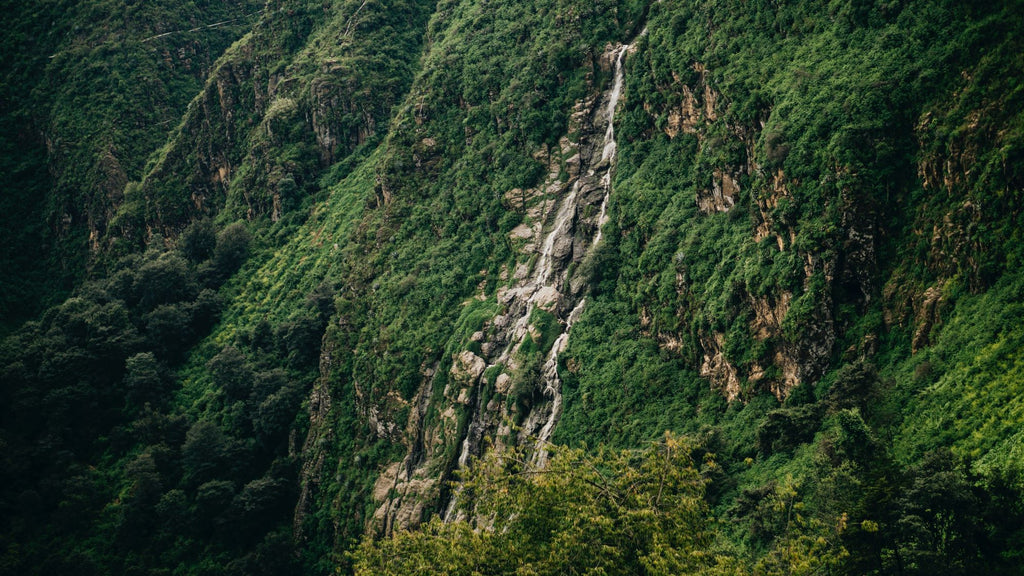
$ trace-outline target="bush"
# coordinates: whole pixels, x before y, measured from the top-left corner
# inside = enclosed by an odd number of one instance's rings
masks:
[[[252,238],[245,224],[240,221],[227,226],[218,235],[213,257],[216,277],[222,281],[238,270],[248,257]]]
[[[207,260],[213,256],[217,243],[217,237],[216,228],[211,219],[205,218],[192,222],[182,233],[178,242],[179,249],[188,260],[197,263]]]

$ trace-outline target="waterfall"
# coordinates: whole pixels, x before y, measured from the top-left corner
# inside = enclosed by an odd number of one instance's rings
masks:
[[[543,400],[531,408],[522,422],[516,442],[534,446],[532,458],[535,464],[543,466],[547,458],[547,446],[562,413],[562,383],[558,373],[559,358],[568,345],[572,327],[581,316],[587,300],[570,286],[574,285],[567,260],[580,261],[591,254],[602,239],[601,228],[607,221],[607,209],[612,187],[612,173],[617,157],[614,126],[615,113],[624,85],[624,59],[632,44],[624,44],[607,50],[604,57],[612,62],[613,76],[611,86],[596,99],[582,105],[587,114],[582,119],[583,129],[579,144],[579,174],[567,184],[550,178],[541,189],[549,193],[564,190],[564,195],[545,213],[549,223],[546,233],[535,231],[536,261],[532,269],[499,296],[499,300],[504,306],[504,313],[493,320],[494,334],[489,341],[491,353],[485,354],[488,367],[515,368],[520,360],[517,352],[526,339],[532,337],[530,321],[536,308],[541,308],[557,317],[559,334],[544,358],[537,387],[543,392]],[[510,416],[506,408],[494,408],[483,405],[477,392],[457,460],[458,467],[465,466],[473,454],[479,454],[481,438],[489,431],[497,431],[499,436],[512,433],[503,422]],[[451,520],[460,514],[456,496],[449,500],[445,518]],[[598,207],[593,191],[603,191],[597,216],[585,216],[587,207]],[[490,384],[478,382],[478,389]]]
[[[615,110],[619,100],[624,80],[623,58],[633,44],[629,44],[620,47],[616,56],[613,86],[610,92],[605,112],[607,120],[607,125],[601,161],[605,162],[614,163],[616,159],[617,145],[614,134],[614,120]],[[597,225],[597,230],[592,245],[592,249],[599,243],[602,237],[602,229],[607,220],[607,206],[611,191],[611,180],[612,172],[610,167],[601,178],[605,189],[605,195],[601,204]],[[641,35],[647,32],[645,28]]]
[[[534,453],[535,462],[540,465],[545,465],[547,457],[547,451],[545,447],[548,443],[562,411],[561,381],[557,371],[558,356],[567,347],[571,326],[581,315],[586,302],[584,297],[573,309],[567,318],[564,332],[557,338],[545,362],[542,374],[546,383],[545,394],[552,398],[551,411],[547,420],[537,435],[536,446]]]
[[[601,229],[607,218],[607,205],[611,194],[612,170],[616,159],[617,147],[614,131],[614,118],[624,82],[623,60],[631,45],[622,45],[614,51],[614,73],[612,87],[605,95],[603,111],[606,127],[601,148],[601,156],[597,165],[590,168],[589,174],[594,175],[597,169],[603,168],[604,172],[601,176],[601,186],[604,191],[596,227],[597,231],[587,251],[588,256],[601,240]],[[572,326],[582,313],[587,300],[583,297],[572,309],[564,321],[564,330],[555,341],[544,364],[542,375],[545,385],[544,394],[552,399],[550,412],[546,421],[537,433],[534,460],[539,465],[545,464],[547,456],[546,446],[562,412],[561,380],[557,371],[559,354],[566,348]],[[582,180],[576,180],[570,194],[559,211],[558,226],[550,233],[552,238],[558,232],[564,221],[562,214],[566,206],[575,201]],[[549,237],[545,247],[554,241]],[[548,274],[550,270],[545,269],[543,274]]]
[[[624,79],[624,71],[622,66],[622,62],[624,57],[631,45],[623,45],[618,49],[615,60],[614,76],[613,85],[609,95],[605,112],[607,121],[607,126],[604,139],[601,161],[605,161],[612,160],[616,153],[617,145],[614,136],[614,120],[615,110],[620,97]],[[610,177],[610,171],[606,174]]]

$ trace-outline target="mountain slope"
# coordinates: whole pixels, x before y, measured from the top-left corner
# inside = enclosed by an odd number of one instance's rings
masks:
[[[149,155],[162,144],[221,53],[259,16],[259,2],[205,2],[185,5],[160,3],[46,1],[25,5],[14,3],[5,7],[4,57],[2,67],[3,173],[11,179],[11,192],[4,195],[1,228],[5,233],[3,297],[0,319],[5,331],[37,314],[42,306],[56,303],[80,283],[100,248],[100,240],[121,199],[126,183],[141,179]]]
[[[469,569],[489,542],[486,509],[508,519],[505,530],[524,530],[522,560],[592,549],[589,560],[614,572],[692,569],[726,573],[1012,573],[1022,540],[1018,319],[1022,142],[1019,3],[861,2],[268,2],[216,62],[144,168],[119,181],[108,200],[92,201],[92,247],[101,266],[72,298],[13,333],[4,343],[5,568],[24,572],[79,566],[80,572],[293,573],[369,567],[389,554],[454,553],[451,570]],[[625,540],[605,529],[609,517],[646,531],[641,500],[603,500],[619,479],[699,478],[678,490],[701,537],[638,540],[634,552],[614,552]],[[566,481],[519,484],[546,464],[615,470],[602,493]],[[551,514],[528,507],[532,489],[555,501],[579,502],[588,515]],[[11,174],[27,174],[22,196],[45,188],[28,155]],[[46,564],[44,542],[60,538],[63,563]],[[596,445],[638,450],[663,439],[642,454],[593,452]],[[26,208],[32,221],[8,229],[30,235],[41,208]],[[96,122],[98,143],[126,134]],[[38,88],[57,103],[71,84]],[[88,170],[93,157],[67,159],[68,170]],[[656,456],[672,445],[669,477]],[[478,483],[518,487],[507,494],[489,492]]]

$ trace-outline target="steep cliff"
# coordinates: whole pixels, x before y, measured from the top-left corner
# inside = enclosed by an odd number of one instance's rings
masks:
[[[196,43],[166,51],[167,71],[123,65],[175,94],[132,97],[130,109],[166,116],[164,128],[121,130],[90,120],[90,131],[58,126],[92,142],[79,156],[28,148],[13,172],[25,198],[62,195],[61,175],[93,170],[79,211],[90,216],[74,246],[100,264],[69,300],[12,333],[2,348],[7,542],[1,566],[24,572],[67,569],[80,557],[84,572],[325,573],[367,566],[391,553],[443,557],[456,572],[497,526],[528,532],[521,558],[561,557],[549,550],[588,550],[594,565],[626,573],[705,569],[717,573],[1011,573],[1022,535],[1020,430],[1022,164],[1021,9],[1017,3],[640,1],[533,0],[514,4],[461,0],[399,2],[279,0],[259,7],[204,3],[198,14],[231,12],[217,52],[188,69]],[[601,545],[614,516],[641,532],[661,504],[652,469],[672,480],[697,537],[635,538],[643,552]],[[580,502],[588,514],[545,517],[525,502],[534,488],[551,502]],[[124,46],[150,46],[218,24],[195,15],[193,28],[156,29]],[[60,103],[75,85],[53,78],[38,85],[39,99]],[[32,140],[12,116],[5,115],[4,143]],[[39,222],[18,226],[4,223],[18,247]],[[595,451],[597,446],[637,450],[659,440],[643,457]],[[51,539],[61,540],[61,561],[43,561]],[[57,214],[34,199],[19,215]],[[541,480],[552,457],[565,482]],[[116,142],[133,134],[141,141],[127,157]],[[583,485],[574,484],[572,466],[594,470]],[[571,528],[523,528],[516,519]],[[182,65],[196,81],[178,91]],[[480,482],[517,487],[506,493],[481,488]],[[63,168],[40,176],[41,161]],[[25,70],[5,60],[10,79]],[[80,30],[109,29],[104,19]]]
[[[149,155],[165,142],[189,102],[225,49],[249,27],[260,13],[260,2],[215,2],[186,6],[165,2],[142,4],[118,1],[88,2],[46,1],[6,8],[2,72],[3,173],[11,179],[12,190],[4,195],[1,226],[6,233],[2,267],[3,297],[0,321],[6,329],[35,315],[41,305],[55,303],[81,282],[97,255],[109,221],[120,206],[127,182],[141,179]]]

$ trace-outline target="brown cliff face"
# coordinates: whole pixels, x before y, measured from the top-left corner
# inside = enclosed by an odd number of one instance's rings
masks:
[[[740,187],[736,179],[728,173],[716,168],[713,172],[712,184],[711,188],[698,192],[697,197],[697,204],[701,211],[706,214],[717,212],[726,212],[734,207],[739,197]]]
[[[708,379],[713,387],[722,391],[726,398],[730,401],[738,399],[741,393],[741,383],[738,370],[726,357],[724,352],[725,342],[725,334],[717,332],[709,336],[705,335],[700,335],[700,343],[704,351],[699,372],[701,376]]]
[[[792,202],[793,198],[788,188],[789,184],[781,167],[771,174],[771,183],[763,192],[754,198],[758,209],[759,221],[755,228],[754,239],[758,243],[769,237],[774,237],[780,252],[784,250],[794,242],[796,233],[792,226],[779,223],[776,223],[772,214],[779,206],[780,201]]]
[[[835,235],[840,248],[822,255],[800,247],[798,240],[800,223],[793,219],[795,197],[791,190],[801,185],[789,178],[779,166],[789,147],[778,132],[766,131],[767,119],[748,125],[731,123],[724,99],[713,84],[711,71],[700,63],[694,63],[688,81],[673,72],[671,85],[663,87],[663,100],[680,103],[664,110],[648,104],[643,108],[654,117],[664,116],[664,133],[671,139],[686,133],[697,137],[697,161],[709,184],[695,193],[699,212],[708,217],[741,209],[750,201],[752,243],[770,242],[777,253],[802,262],[803,275],[794,281],[799,289],[777,285],[765,294],[748,293],[746,289],[733,288],[741,302],[739,316],[748,318],[748,338],[765,350],[758,358],[741,361],[728,357],[729,335],[720,331],[701,328],[697,334],[699,373],[731,400],[742,398],[746,389],[768,389],[781,400],[800,383],[816,381],[827,368],[837,336],[833,310],[833,292],[841,285],[858,302],[865,305],[873,292],[876,263],[876,215],[874,209],[847,185],[841,197],[842,212]],[[682,337],[663,332],[654,335],[666,350],[679,350]],[[856,178],[838,167],[830,180],[856,182]],[[679,277],[683,292],[689,291],[683,276]],[[770,118],[771,110],[763,110],[761,117]],[[641,326],[647,325],[641,312]]]
[[[976,70],[962,70],[947,86],[948,92],[921,113],[913,127],[917,150],[915,165],[919,198],[912,213],[907,242],[918,247],[920,258],[900,263],[883,287],[884,317],[887,326],[909,328],[912,332],[911,351],[915,353],[933,344],[933,334],[943,321],[943,314],[955,307],[951,293],[962,287],[976,294],[987,290],[1009,264],[1004,258],[1004,242],[1015,236],[1017,225],[1007,225],[1019,212],[1019,199],[1024,180],[1021,176],[1018,147],[1011,117],[1019,108],[1019,95],[1004,93],[998,87],[1004,80],[981,79],[985,65]]]
[[[684,83],[678,74],[673,75],[674,83],[670,90],[677,90],[680,103],[666,111],[666,122],[662,131],[672,139],[681,134],[692,134],[697,137],[702,155],[715,156],[720,148],[740,145],[749,149],[753,143],[747,137],[747,131],[740,127],[726,124],[720,120],[719,104],[721,96],[709,83],[709,70],[701,63],[697,62],[691,67],[698,77],[693,87]],[[697,191],[696,202],[702,213],[729,212],[737,203],[741,189],[739,177],[741,173],[749,173],[751,165],[748,161],[742,166],[735,166],[719,162],[712,162],[710,186]]]

